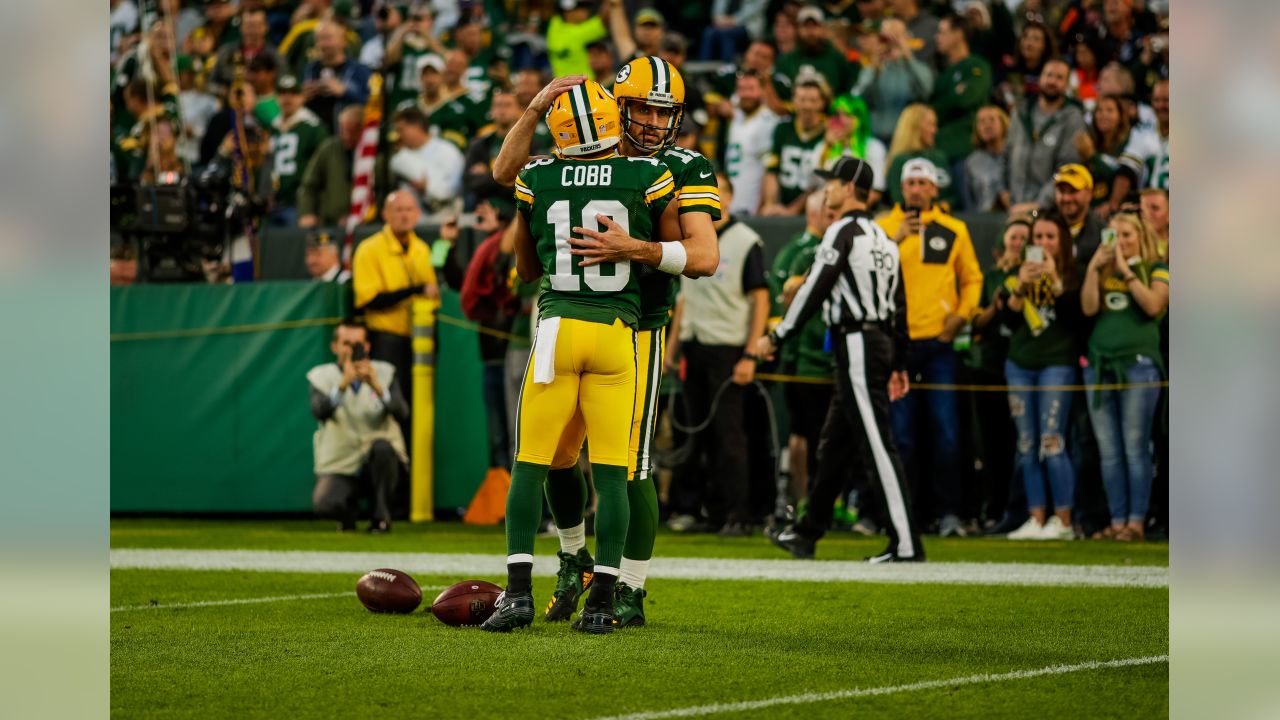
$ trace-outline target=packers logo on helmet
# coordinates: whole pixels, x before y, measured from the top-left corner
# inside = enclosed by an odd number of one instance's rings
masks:
[[[679,71],[669,63],[659,57],[647,56],[630,61],[620,69],[615,78],[613,94],[617,100],[623,125],[623,132],[631,143],[643,152],[656,153],[672,145],[676,141],[683,116],[685,95],[685,86]],[[645,114],[656,122],[642,122],[636,115],[640,105],[647,105],[656,112]],[[645,141],[645,136],[650,136],[650,142]],[[651,140],[654,135],[658,137],[657,141]]]
[[[620,140],[620,117],[616,100],[598,83],[588,80],[583,84],[572,88],[556,98],[547,113],[546,122],[556,145],[557,154],[563,157],[577,157],[598,154],[615,146]]]

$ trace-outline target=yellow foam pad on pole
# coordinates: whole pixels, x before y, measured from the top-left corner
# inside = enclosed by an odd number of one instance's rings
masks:
[[[420,298],[412,302],[413,345],[413,396],[411,400],[413,421],[410,479],[411,483],[410,504],[410,520],[416,522],[433,521],[434,495],[434,436],[435,320],[438,301]]]

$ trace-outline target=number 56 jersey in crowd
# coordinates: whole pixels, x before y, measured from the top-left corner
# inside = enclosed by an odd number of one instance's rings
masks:
[[[625,261],[580,267],[581,257],[572,255],[569,240],[575,226],[603,230],[596,215],[606,215],[634,239],[654,240],[661,214],[676,196],[674,179],[670,171],[656,158],[612,156],[598,160],[572,160],[542,157],[527,164],[514,183],[517,208],[528,223],[544,273],[539,309],[540,318],[561,317],[611,324],[618,318],[633,329],[638,323],[641,302],[637,269]]]

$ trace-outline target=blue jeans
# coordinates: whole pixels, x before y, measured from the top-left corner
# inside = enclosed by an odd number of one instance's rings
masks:
[[[1045,487],[1046,475],[1050,486],[1054,510],[1069,510],[1073,507],[1075,476],[1066,443],[1066,430],[1072,397],[1071,392],[1058,390],[1040,391],[1010,389],[1009,394],[1010,411],[1017,431],[1016,467],[1022,473],[1027,495],[1028,508],[1043,509],[1047,507]],[[1011,387],[1041,387],[1070,385],[1076,380],[1076,369],[1070,366],[1052,366],[1039,370],[1026,369],[1006,360],[1006,380]]]
[[[1118,390],[1102,390],[1097,400],[1093,389],[1088,390],[1087,400],[1101,459],[1102,475],[1112,522],[1117,525],[1126,522],[1144,523],[1148,509],[1153,479],[1153,465],[1151,443],[1153,422],[1161,391],[1159,387]],[[1156,382],[1160,380],[1160,372],[1151,359],[1142,358],[1126,369],[1123,382],[1136,383]],[[1085,383],[1089,386],[1110,383],[1115,379],[1105,377],[1099,384],[1096,368],[1090,367],[1085,369]]]
[[[919,477],[916,460],[917,438],[926,437],[932,442],[932,471],[934,500],[932,508],[936,516],[958,515],[962,512],[958,401],[955,391],[911,391],[907,396],[891,404],[893,435],[908,476],[919,488]],[[952,345],[933,340],[912,340],[908,349],[908,373],[912,383],[953,384],[957,383],[958,361]],[[917,428],[917,415],[921,405],[927,405],[929,423],[927,435]]]

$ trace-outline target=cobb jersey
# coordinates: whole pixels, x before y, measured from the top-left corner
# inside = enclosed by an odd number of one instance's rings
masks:
[[[802,194],[811,189],[818,151],[824,139],[825,123],[818,126],[810,137],[803,137],[794,119],[779,124],[774,131],[771,152],[765,163],[768,172],[777,174],[779,189],[778,202],[783,205],[789,204]]]
[[[606,263],[588,267],[579,266],[580,257],[572,255],[569,240],[573,227],[599,228],[595,215],[607,215],[634,239],[652,240],[662,212],[676,196],[673,174],[655,157],[611,157],[592,161],[540,158],[527,163],[515,182],[515,201],[533,234],[538,259],[545,273],[540,285],[539,317],[563,317],[611,325],[618,318],[631,327],[637,327],[641,309],[639,269],[628,262]]]
[[[679,214],[694,212],[704,212],[710,215],[713,221],[721,219],[721,209],[715,172],[709,160],[699,152],[675,147],[671,147],[656,156],[673,175]],[[647,268],[640,274],[641,314],[638,326],[640,330],[650,330],[664,327],[669,322],[671,310],[675,303],[678,292],[676,276]]]

